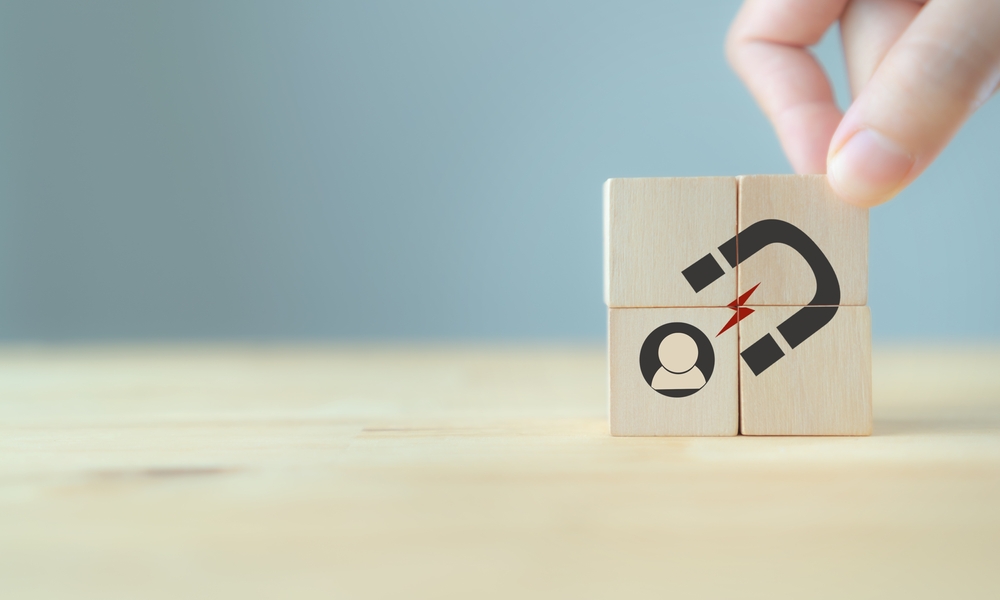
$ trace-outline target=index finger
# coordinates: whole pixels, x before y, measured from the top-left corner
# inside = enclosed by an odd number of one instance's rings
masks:
[[[831,138],[841,119],[841,113],[835,102],[832,88],[821,66],[807,48],[820,41],[823,35],[844,10],[848,0],[748,0],[738,12],[727,37],[726,48],[729,61],[773,124],[783,148],[796,173],[825,173],[827,154]]]

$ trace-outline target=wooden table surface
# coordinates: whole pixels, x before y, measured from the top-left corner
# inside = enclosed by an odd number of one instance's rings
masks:
[[[876,348],[874,370],[875,434],[868,438],[734,438],[620,439],[607,436],[604,351],[599,347],[353,346],[330,347],[9,348],[0,352],[0,598],[657,598],[674,597],[735,598],[1000,598],[1000,347]]]

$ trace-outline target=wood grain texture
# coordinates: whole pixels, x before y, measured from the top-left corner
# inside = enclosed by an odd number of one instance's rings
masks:
[[[696,294],[681,272],[734,236],[736,227],[736,179],[732,177],[703,177],[699,178],[645,178],[608,180],[605,185],[605,302],[610,307],[724,306],[733,300],[736,287],[736,272],[727,266],[725,275]]]
[[[778,219],[791,223],[806,233],[820,248],[832,265],[840,282],[840,305],[865,305],[867,301],[868,267],[868,210],[849,205],[835,196],[824,175],[753,175],[739,177],[739,223],[741,232],[754,223],[767,219]],[[773,244],[744,260],[738,267],[739,287],[741,293],[760,283],[749,303],[755,305],[802,305],[810,303],[816,290],[815,278],[810,268],[796,251],[783,244]]]
[[[769,332],[779,344],[786,355],[758,375],[753,373],[744,360],[740,360],[740,405],[741,433],[745,435],[869,435],[872,430],[871,349],[871,325],[869,307],[840,307],[830,322],[794,349],[788,347],[774,328],[801,307],[759,307],[754,314],[739,323],[740,352]]]
[[[357,345],[281,347],[25,347],[0,349],[0,599],[302,598],[822,598],[991,599],[1000,597],[1000,511],[1000,347],[932,344],[877,348],[874,358],[875,433],[861,438],[789,437],[619,438],[607,435],[606,349],[594,346]]]
[[[634,308],[630,309],[609,309],[609,405],[611,434],[617,436],[735,436],[738,430],[737,331],[735,327],[720,336],[715,336],[732,316],[732,311],[724,308]],[[714,347],[714,368],[704,387],[692,395],[685,397],[669,397],[656,392],[645,380],[639,366],[640,349],[649,334],[660,326],[676,322],[689,323],[702,331]]]

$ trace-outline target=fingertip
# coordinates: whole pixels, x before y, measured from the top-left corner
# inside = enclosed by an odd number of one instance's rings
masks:
[[[828,179],[833,190],[846,202],[860,206],[869,207],[884,203],[896,195],[905,185],[915,164],[915,159],[898,144],[873,129],[863,128],[858,130],[829,155],[827,163]]]
[[[795,172],[801,174],[826,174],[828,149],[833,135],[841,120],[841,113],[832,101],[805,103],[787,110],[774,117],[773,123],[784,150]]]

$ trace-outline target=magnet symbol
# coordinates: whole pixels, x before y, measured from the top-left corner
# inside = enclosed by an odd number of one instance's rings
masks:
[[[797,227],[782,220],[770,219],[754,223],[719,247],[720,252],[732,269],[769,245],[779,243],[787,245],[800,254],[810,267],[816,279],[816,293],[808,304],[777,326],[778,333],[794,349],[832,320],[837,311],[840,298],[839,282],[833,267],[816,243]],[[782,357],[784,353],[771,334],[766,334],[741,353],[742,358],[755,375],[759,375]],[[696,293],[700,291],[724,275],[725,271],[709,253],[681,272]],[[737,239],[740,243],[737,255]]]

